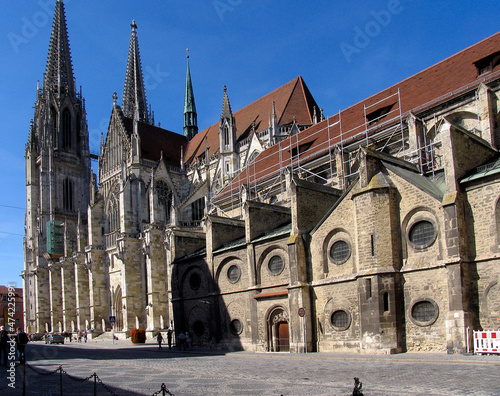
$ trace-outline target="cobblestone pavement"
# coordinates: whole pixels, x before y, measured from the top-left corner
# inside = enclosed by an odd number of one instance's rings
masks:
[[[364,396],[404,395],[500,395],[500,356],[480,356],[410,353],[390,356],[318,353],[302,354],[235,352],[227,353],[196,349],[186,352],[164,348],[160,352],[154,343],[136,346],[127,341],[107,342],[69,343],[62,345],[45,345],[39,342],[30,343],[27,348],[27,356],[29,365],[26,369],[26,395],[60,395],[60,385],[62,380],[64,395],[93,395],[95,379],[81,381],[96,372],[103,385],[96,381],[97,395],[151,395],[160,390],[162,383],[176,396],[201,395],[351,395],[354,387],[354,377],[359,377],[363,385]],[[0,366],[0,395],[22,395],[23,371],[21,366],[17,367],[15,375],[15,389],[9,388],[8,371]],[[60,366],[67,374],[51,373]]]

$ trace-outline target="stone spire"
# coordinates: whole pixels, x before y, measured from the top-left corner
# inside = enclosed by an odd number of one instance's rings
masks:
[[[72,97],[76,96],[75,86],[69,42],[67,30],[64,6],[63,1],[59,0],[56,3],[48,56],[43,88],[45,93],[49,91],[55,92],[62,96],[66,94]]]
[[[122,107],[124,115],[129,118],[134,118],[137,109],[139,115],[139,120],[145,122],[149,122],[148,108],[147,103],[141,64],[139,48],[137,36],[137,26],[133,20],[130,28],[132,28],[129,49],[128,59],[123,96],[123,102]]]
[[[197,119],[197,115],[193,90],[190,71],[189,62],[189,53],[187,56],[186,90],[185,88],[184,118],[184,134],[189,141],[198,133]]]
[[[223,103],[222,114],[222,118],[232,118],[232,112],[229,100],[227,93],[227,88],[224,84],[223,91],[224,89]]]

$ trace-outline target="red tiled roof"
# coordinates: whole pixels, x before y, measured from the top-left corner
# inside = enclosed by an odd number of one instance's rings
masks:
[[[303,80],[301,76],[298,77],[289,82],[234,113],[235,122],[237,131],[236,134],[237,139],[241,138],[251,127],[254,122],[258,132],[268,128],[269,116],[272,111],[272,102],[275,102],[276,109],[279,125],[284,125],[292,122],[294,116],[298,124],[307,125],[312,123],[312,117],[314,105],[319,110],[315,101]],[[191,163],[194,159],[205,153],[205,137],[209,157],[213,155],[219,151],[219,124],[218,122],[197,134],[189,143],[185,156],[187,164]]]
[[[141,152],[142,158],[154,161],[159,161],[163,151],[163,157],[167,165],[179,168],[181,159],[181,146],[185,150],[187,145],[187,141],[184,135],[169,131],[143,122],[138,122],[138,129],[141,145]],[[129,137],[133,130],[133,121],[131,118],[123,117],[124,125],[129,135]]]
[[[399,118],[399,114],[406,114],[411,111],[417,113],[430,108],[439,102],[450,99],[476,88],[482,82],[488,82],[500,77],[500,65],[496,65],[494,69],[478,77],[478,72],[474,63],[490,55],[500,51],[500,32],[404,80],[356,104],[289,138],[284,140],[261,153],[257,158],[247,169],[243,170],[219,196],[219,199],[238,192],[238,186],[242,184],[260,182],[271,178],[280,172],[280,163],[286,167],[291,161],[290,149],[299,146],[312,142],[308,150],[300,156],[300,161],[304,163],[322,155],[340,141],[341,130],[343,139],[353,138],[357,135],[364,136],[365,130],[365,115],[382,108],[392,105],[391,112],[384,118],[388,120],[394,119],[394,124]],[[384,119],[379,122],[383,123]]]

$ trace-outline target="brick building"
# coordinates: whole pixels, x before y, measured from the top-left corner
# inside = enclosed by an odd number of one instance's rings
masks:
[[[464,352],[470,330],[500,328],[500,272],[497,261],[500,224],[499,142],[500,34],[495,35],[326,119],[300,76],[234,113],[224,86],[220,121],[199,132],[190,71],[187,65],[183,136],[156,126],[146,101],[136,25],[133,21],[122,105],[115,94],[108,132],[100,147],[98,176],[91,174],[84,109],[70,79],[48,77],[40,89],[26,154],[28,171],[25,285],[26,322],[40,331],[94,327],[96,336],[109,328],[108,316],[116,316],[116,329],[123,338],[133,327],[144,327],[150,332],[169,328],[191,332],[195,343],[228,348],[267,351],[340,351],[394,353],[414,350]],[[46,75],[73,76],[62,0],[57,3]]]
[[[11,326],[15,332],[18,327],[24,329],[23,300],[23,288],[14,288],[10,290],[11,295],[9,295],[9,287],[0,285],[0,310],[1,314],[0,319],[0,327],[4,327],[7,331]],[[15,296],[11,296],[13,292]]]

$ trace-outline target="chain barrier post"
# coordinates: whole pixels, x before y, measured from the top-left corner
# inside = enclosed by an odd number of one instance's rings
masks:
[[[97,375],[94,371],[93,378],[94,376],[94,396],[98,395],[97,394],[97,386],[96,388],[97,380]]]
[[[23,396],[25,396],[26,392],[26,365],[23,365],[23,392]]]
[[[60,382],[60,395],[63,396],[63,392],[62,377],[63,371],[62,366],[59,366]]]

